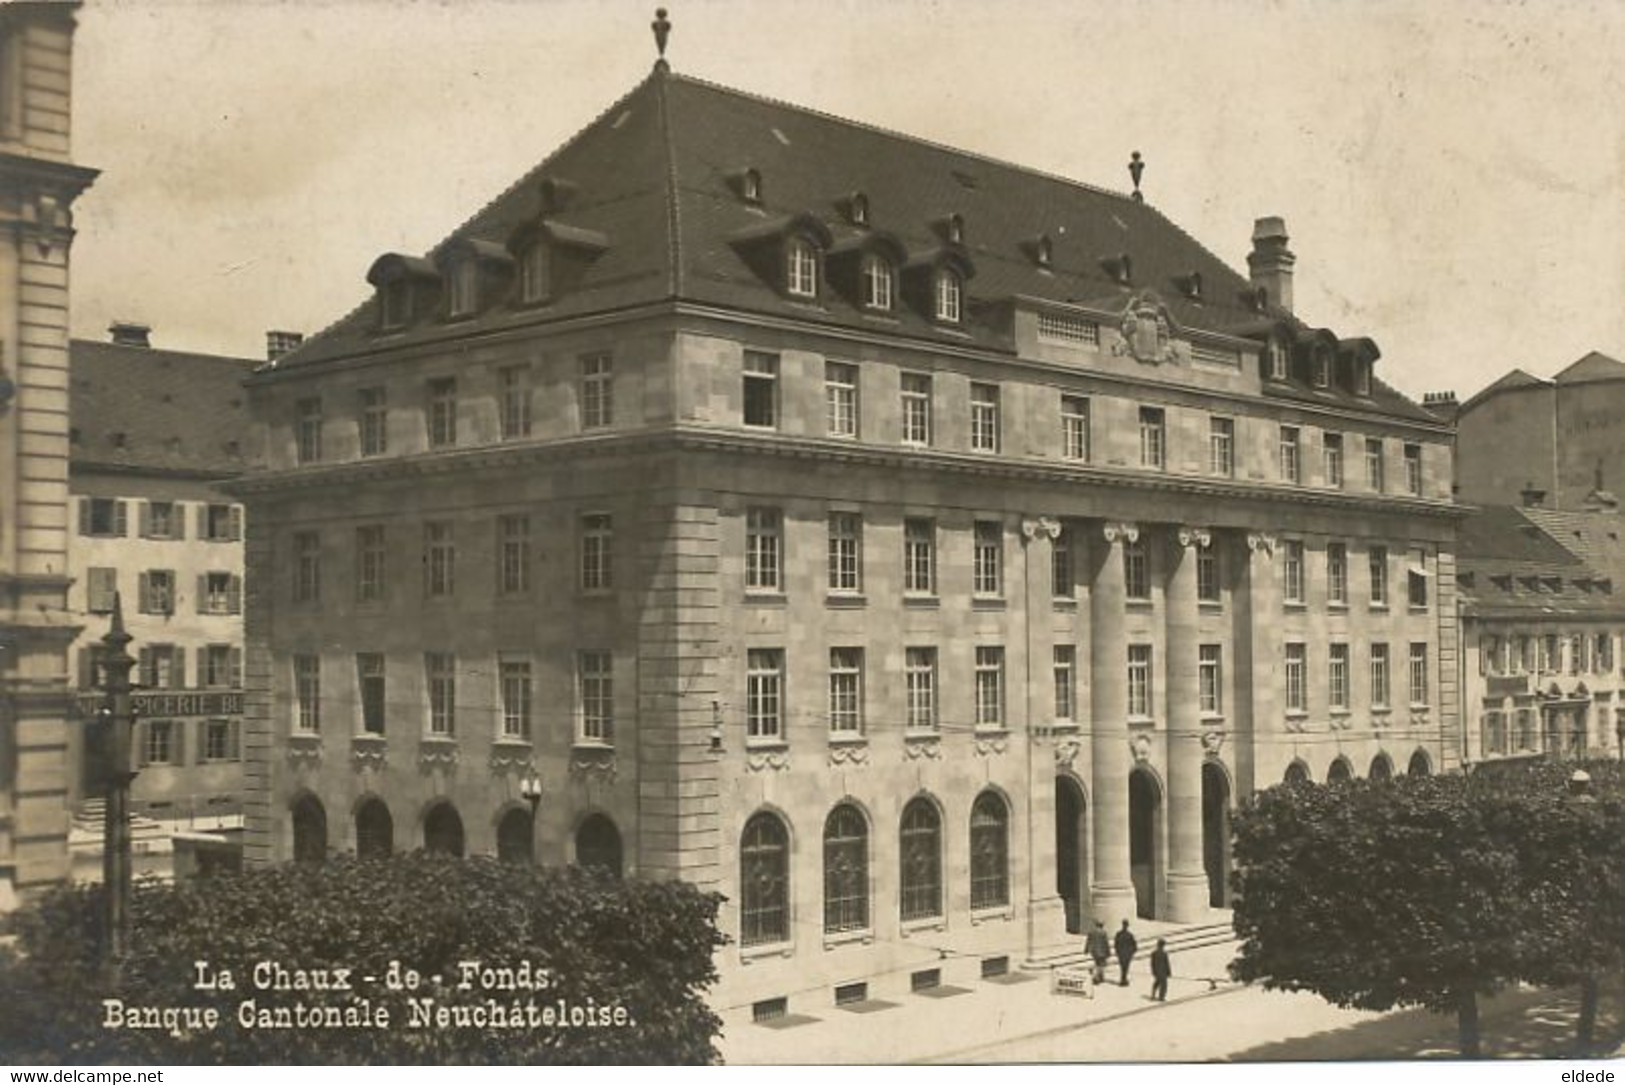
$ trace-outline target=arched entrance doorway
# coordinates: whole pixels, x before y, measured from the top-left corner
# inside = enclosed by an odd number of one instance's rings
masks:
[[[387,858],[393,851],[393,831],[392,818],[386,805],[379,798],[373,797],[363,801],[356,811],[355,820],[357,856],[362,859]]]
[[[314,795],[304,794],[292,807],[293,859],[299,863],[319,863],[325,860],[327,848],[327,824],[324,806]]]
[[[504,815],[498,825],[497,835],[498,859],[503,862],[523,865],[533,863],[533,817],[530,811],[513,807]]]
[[[1218,764],[1210,761],[1204,763],[1202,773],[1203,845],[1204,867],[1208,882],[1210,907],[1223,908],[1229,906],[1230,832],[1229,802],[1230,792],[1228,780],[1224,771]]]
[[[1414,776],[1426,776],[1430,774],[1430,764],[1426,751],[1418,748],[1411,756],[1407,770],[1407,775]]]
[[[1064,904],[1066,928],[1069,933],[1080,933],[1083,929],[1084,912],[1088,898],[1088,881],[1086,800],[1082,789],[1076,780],[1064,775],[1056,778],[1056,867],[1057,891]]]
[[[1156,888],[1160,878],[1160,870],[1158,842],[1161,826],[1161,788],[1152,774],[1145,769],[1137,768],[1131,772],[1129,784],[1130,824],[1130,856],[1131,878],[1136,894],[1138,917],[1145,919],[1156,919],[1158,906]]]
[[[1368,775],[1371,780],[1390,780],[1393,775],[1393,765],[1387,754],[1379,753],[1372,761]]]
[[[464,852],[464,834],[461,820],[455,808],[449,802],[442,802],[435,806],[426,817],[424,823],[424,847],[427,852],[461,858]]]
[[[622,847],[620,835],[613,821],[602,813],[595,813],[583,820],[576,833],[576,864],[583,868],[596,868],[618,878],[622,872]]]

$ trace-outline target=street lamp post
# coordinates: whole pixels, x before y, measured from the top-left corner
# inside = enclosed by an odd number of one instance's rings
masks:
[[[108,700],[101,714],[107,728],[106,795],[104,829],[104,905],[103,960],[115,980],[127,949],[132,871],[129,802],[130,785],[136,773],[131,766],[133,718],[131,671],[136,661],[126,650],[133,638],[124,629],[120,596],[115,592],[110,630],[102,639],[103,688]]]

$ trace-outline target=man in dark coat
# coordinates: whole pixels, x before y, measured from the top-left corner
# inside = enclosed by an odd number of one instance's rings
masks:
[[[1094,962],[1093,983],[1099,984],[1105,981],[1105,969],[1111,950],[1107,934],[1101,921],[1096,920],[1086,939],[1086,951]]]
[[[1171,962],[1167,952],[1165,939],[1158,939],[1156,947],[1150,955],[1150,965],[1153,981],[1151,993],[1153,998],[1158,1001],[1166,1001],[1168,982],[1171,975]]]
[[[1120,986],[1128,987],[1128,975],[1131,962],[1137,951],[1137,941],[1131,931],[1129,921],[1124,919],[1120,930],[1115,937],[1115,951],[1120,967]]]

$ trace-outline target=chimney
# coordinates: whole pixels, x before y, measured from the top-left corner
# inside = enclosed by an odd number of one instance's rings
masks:
[[[302,333],[289,331],[271,330],[266,333],[267,349],[267,360],[274,363],[301,345],[304,337]]]
[[[1251,281],[1254,286],[1264,290],[1270,303],[1290,313],[1293,307],[1292,275],[1296,257],[1287,247],[1288,237],[1283,219],[1277,216],[1256,219],[1252,235],[1253,247],[1247,258]]]
[[[1522,507],[1529,508],[1540,508],[1544,507],[1546,492],[1535,487],[1532,482],[1527,484],[1520,492],[1520,496]]]
[[[149,325],[128,321],[115,320],[109,327],[110,341],[117,345],[147,349],[151,348],[150,335],[151,329]]]
[[[1424,392],[1422,404],[1425,409],[1443,419],[1453,421],[1457,415],[1460,407],[1455,391]]]

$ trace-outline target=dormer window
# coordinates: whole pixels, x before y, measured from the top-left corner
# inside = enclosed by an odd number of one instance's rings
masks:
[[[551,255],[544,239],[536,239],[521,253],[519,273],[521,302],[525,304],[536,304],[548,299],[551,288]]]
[[[461,259],[452,269],[450,285],[450,315],[455,318],[471,315],[477,310],[479,301],[479,264],[473,257]]]
[[[1288,380],[1289,372],[1289,351],[1286,343],[1280,337],[1273,337],[1268,340],[1265,348],[1267,367],[1267,374],[1270,380],[1283,381]]]
[[[1326,388],[1330,386],[1333,361],[1333,355],[1331,349],[1323,345],[1317,347],[1313,352],[1312,370],[1313,384],[1319,388]]]
[[[1035,261],[1039,267],[1046,268],[1051,267],[1053,258],[1053,247],[1051,239],[1046,235],[1037,240],[1034,253]]]
[[[958,323],[962,320],[963,282],[958,273],[948,268],[939,268],[936,273],[934,295],[935,299],[934,314],[938,321],[946,323]]]
[[[1353,363],[1354,375],[1354,389],[1356,394],[1362,396],[1369,396],[1371,392],[1371,366],[1369,362],[1357,360]]]
[[[862,301],[864,308],[879,311],[889,311],[893,308],[894,280],[892,266],[886,258],[876,253],[866,253],[862,259],[861,274]]]
[[[945,222],[946,239],[950,244],[959,245],[964,244],[964,221],[961,215],[957,214],[949,215]]]
[[[412,287],[409,281],[403,279],[387,283],[379,288],[380,318],[380,326],[385,330],[392,330],[404,328],[411,318]]]
[[[786,246],[786,292],[795,297],[815,298],[818,294],[818,253],[810,241],[798,237],[790,240]]]
[[[762,199],[762,192],[761,175],[755,168],[745,170],[740,177],[740,190],[741,198],[750,203],[760,203]]]
[[[850,198],[849,207],[849,217],[852,224],[862,226],[869,225],[869,201],[864,193],[856,193]]]

